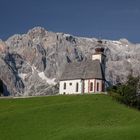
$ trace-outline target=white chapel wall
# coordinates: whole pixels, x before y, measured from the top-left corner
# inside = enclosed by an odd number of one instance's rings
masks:
[[[95,79],[87,79],[89,80],[84,80],[84,87],[85,85],[84,89],[84,93],[93,93],[94,91],[94,86],[95,82],[94,84]],[[91,92],[90,89],[89,84],[92,82],[93,84],[93,90]]]
[[[99,60],[101,64],[102,61],[102,57],[101,54],[95,54],[93,55],[92,56],[92,60]]]
[[[102,80],[96,80],[96,87],[95,92],[102,92],[102,88],[103,82]],[[97,84],[99,84],[98,91],[97,90]]]
[[[62,94],[77,94],[82,93],[82,84],[83,84],[81,79],[77,79],[79,80],[70,80],[60,81],[60,87],[59,85],[60,89],[59,87],[59,93]],[[76,90],[76,85],[78,82],[78,93]],[[64,89],[64,83],[66,83],[66,89]]]
[[[86,79],[88,80],[84,80],[84,93],[93,93],[96,92],[94,93],[101,92],[102,92],[102,88],[103,82],[102,80],[92,79]],[[90,88],[91,84],[90,86],[91,82],[93,83],[93,87],[91,91],[91,86]],[[98,84],[98,92],[97,89],[97,82]]]

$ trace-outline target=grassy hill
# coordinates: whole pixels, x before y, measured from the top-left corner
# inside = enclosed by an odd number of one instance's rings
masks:
[[[140,140],[140,112],[136,110],[132,109],[113,101],[111,97],[104,95],[88,95],[80,96],[58,96],[42,97],[38,97],[26,99],[0,99],[0,140],[103,140]]]

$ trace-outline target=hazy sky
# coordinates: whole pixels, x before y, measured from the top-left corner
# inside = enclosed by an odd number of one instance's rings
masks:
[[[109,39],[115,39],[126,38],[133,42],[140,42],[140,0],[0,0],[0,38],[4,40],[14,34],[19,33],[26,33],[30,29],[36,26],[41,26],[51,31],[58,32],[63,32],[68,33],[79,36],[95,37],[99,37]]]

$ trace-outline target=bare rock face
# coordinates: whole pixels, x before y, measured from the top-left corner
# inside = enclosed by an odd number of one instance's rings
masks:
[[[0,79],[1,79],[3,83],[3,87],[4,89],[3,94],[6,96],[10,95],[17,96],[22,95],[24,92],[24,85],[22,81],[16,72],[16,69],[15,71],[14,66],[8,64],[4,59],[0,58]]]
[[[7,47],[5,43],[5,41],[4,43],[1,39],[0,42],[0,53],[5,53],[7,49]]]
[[[90,58],[99,40],[95,38],[90,38],[76,37],[68,34],[48,32],[44,28],[36,27],[30,30],[29,30],[27,34],[19,35],[14,35],[4,42],[0,40],[0,79],[2,80],[4,88],[4,95],[21,96],[26,96],[54,94],[58,93],[58,83],[66,64],[75,61],[83,61]],[[140,74],[140,44],[133,44],[128,41],[129,40],[123,39],[118,40],[120,41],[102,40],[102,42],[105,48],[106,60],[106,79],[109,84],[115,84],[119,82],[125,82],[129,74],[138,75]]]

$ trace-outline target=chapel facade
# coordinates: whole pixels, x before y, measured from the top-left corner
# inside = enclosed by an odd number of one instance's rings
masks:
[[[91,58],[81,62],[75,62],[67,64],[63,73],[60,80],[59,87],[59,94],[83,94],[94,93],[98,93],[105,92],[105,61],[106,63],[105,59],[106,57],[104,53],[104,47],[101,42],[98,42],[98,44],[95,48],[95,52],[93,53]]]

